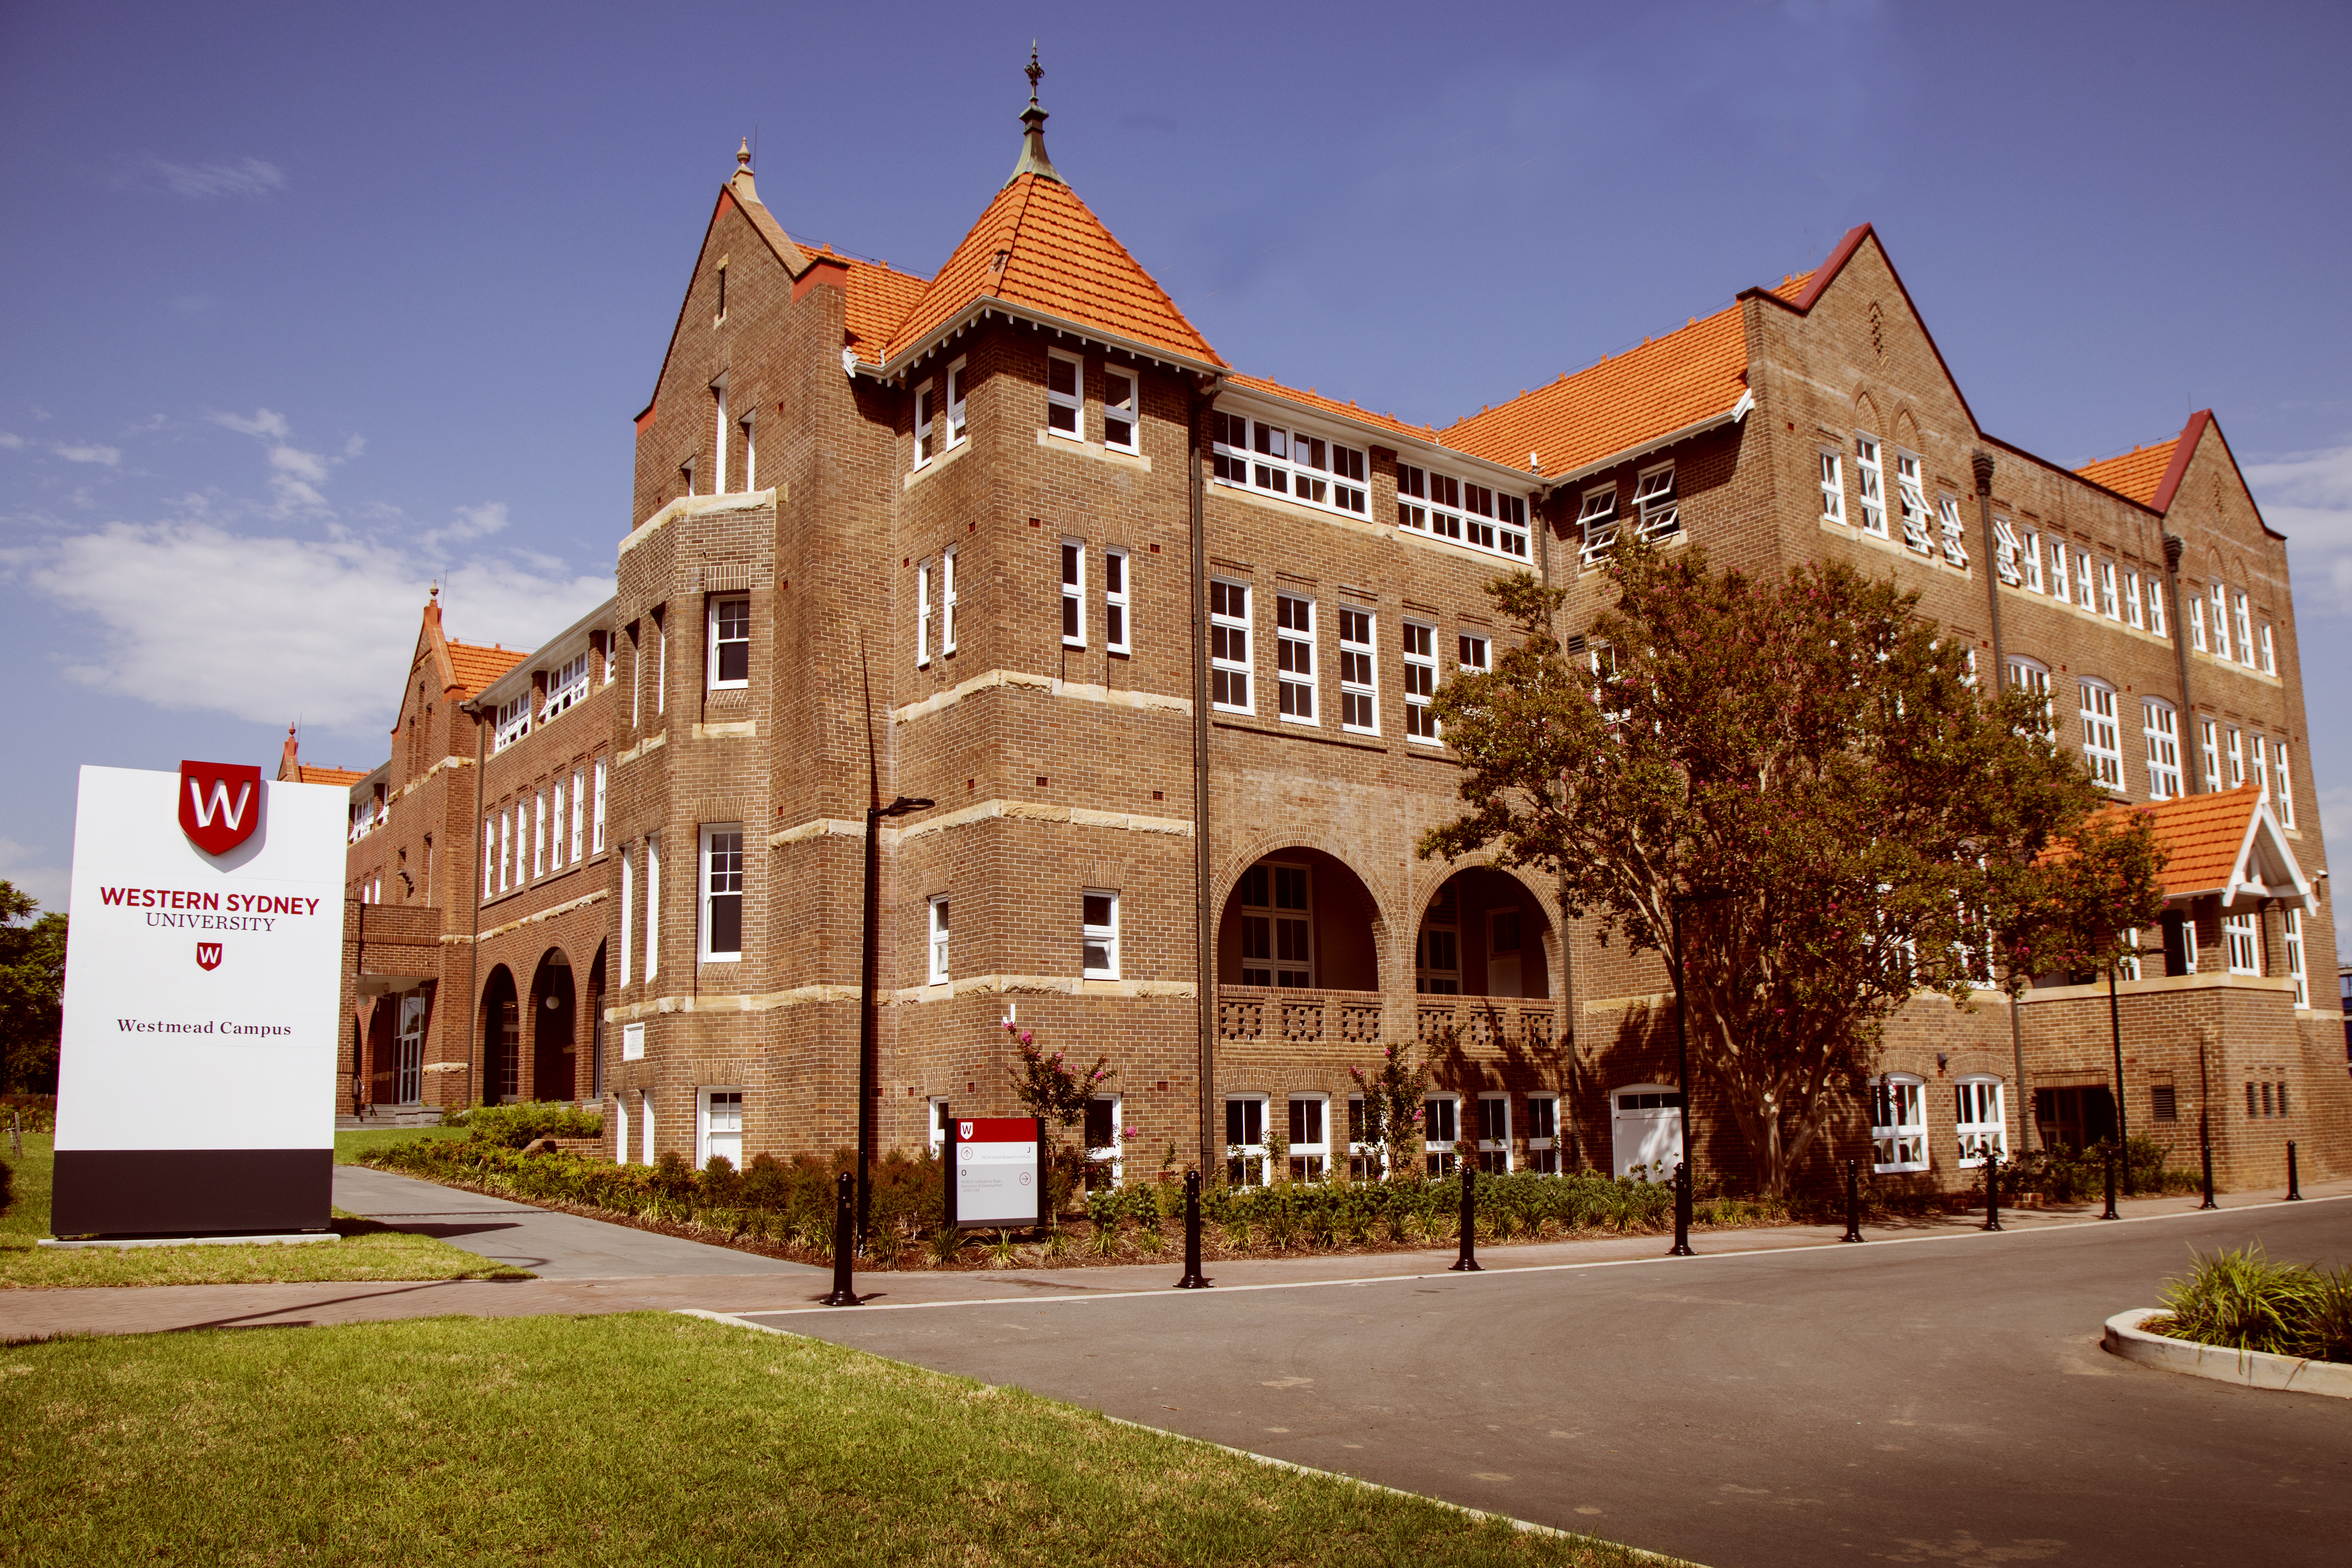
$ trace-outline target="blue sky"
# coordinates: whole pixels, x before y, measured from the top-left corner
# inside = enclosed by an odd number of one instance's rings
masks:
[[[1464,6],[277,6],[0,7],[0,606],[16,655],[0,699],[13,745],[0,777],[0,874],[61,905],[78,763],[173,768],[183,755],[269,762],[296,717],[313,762],[377,763],[420,603],[439,576],[457,636],[529,645],[603,596],[628,512],[631,443],[709,206],[740,136],[757,133],[761,195],[793,232],[923,272],[940,262],[1013,164],[1029,40],[1041,40],[1056,164],[1238,367],[1442,423],[1721,306],[1739,289],[1812,266],[1852,223],[1875,222],[1977,413],[1993,433],[2069,466],[2176,433],[2192,408],[2213,405],[2294,560],[2315,767],[2336,837],[2352,831],[2352,745],[2339,671],[2352,660],[2352,315],[2345,282],[2352,11],[2341,6],[1728,5]]]

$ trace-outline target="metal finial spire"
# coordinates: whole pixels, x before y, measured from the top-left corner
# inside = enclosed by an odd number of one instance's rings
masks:
[[[739,168],[746,171],[750,168],[751,158],[748,137],[743,138],[737,155]]]
[[[1010,184],[1024,174],[1032,174],[1066,184],[1054,167],[1045,147],[1042,130],[1048,115],[1040,106],[1037,96],[1037,83],[1045,72],[1038,62],[1036,43],[1033,40],[1032,58],[1025,69],[1033,91],[1029,104],[1021,117],[1026,128],[1023,152],[1006,184]]]

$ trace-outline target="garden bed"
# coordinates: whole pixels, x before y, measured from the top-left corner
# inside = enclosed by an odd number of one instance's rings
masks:
[[[2167,1284],[2161,1308],[2134,1310],[2106,1321],[2105,1348],[2122,1357],[2168,1370],[2263,1388],[2294,1390],[2352,1398],[2352,1268],[2333,1268],[2273,1262],[2258,1246],[2195,1256],[2189,1274]]]

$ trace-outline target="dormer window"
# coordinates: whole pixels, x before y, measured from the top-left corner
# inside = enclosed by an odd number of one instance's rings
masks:
[[[532,716],[532,701],[530,694],[527,692],[499,706],[495,712],[493,751],[500,751],[522,738],[530,730]]]
[[[541,716],[542,721],[551,719],[587,696],[590,689],[590,653],[584,650],[562,665],[550,677]]]
[[[1083,374],[1081,362],[1074,356],[1049,350],[1047,370],[1048,428],[1055,433],[1082,439]]]

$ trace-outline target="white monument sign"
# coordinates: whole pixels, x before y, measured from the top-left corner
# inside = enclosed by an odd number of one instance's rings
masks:
[[[330,1219],[345,864],[346,792],[328,786],[268,782],[252,766],[184,762],[177,773],[86,766],[80,770],[71,889],[72,914],[64,995],[52,1226],[58,1235],[184,1235],[321,1230]]]
[[[961,1227],[1013,1228],[1045,1225],[1048,1200],[1041,1157],[1044,1148],[1044,1122],[1037,1118],[961,1118],[949,1121],[947,1142],[951,1176],[948,1193],[950,1224]]]

